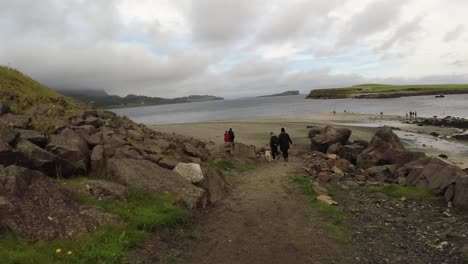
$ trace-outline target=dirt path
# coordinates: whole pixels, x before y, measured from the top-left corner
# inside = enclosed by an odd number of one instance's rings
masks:
[[[254,171],[231,178],[233,188],[229,196],[209,213],[206,219],[202,219],[194,228],[195,232],[200,235],[201,239],[195,241],[180,257],[181,263],[219,264],[264,263],[347,263],[353,262],[349,257],[349,248],[328,238],[320,226],[320,216],[310,205],[304,196],[291,180],[289,173],[300,167],[300,163],[298,159],[293,159],[288,163],[280,161],[261,165]]]

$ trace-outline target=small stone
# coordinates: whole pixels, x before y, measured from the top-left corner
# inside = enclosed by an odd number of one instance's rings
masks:
[[[323,182],[329,182],[331,179],[329,173],[325,171],[323,171],[318,174],[318,179]]]

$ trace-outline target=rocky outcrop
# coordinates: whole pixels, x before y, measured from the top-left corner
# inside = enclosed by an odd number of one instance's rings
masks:
[[[220,200],[224,198],[227,192],[227,185],[226,181],[222,178],[222,172],[218,169],[210,167],[203,172],[204,178],[202,182],[200,183],[202,187],[208,190],[208,198],[210,203],[215,203]]]
[[[32,130],[18,129],[14,130],[19,133],[19,138],[27,140],[33,143],[42,148],[43,148],[47,145],[48,141],[48,139],[44,133],[38,131]]]
[[[91,217],[80,214],[79,205],[74,199],[72,194],[67,190],[62,187],[53,179],[39,172],[16,166],[0,167],[0,226],[4,227],[20,235],[29,241],[61,239],[75,238],[82,234],[91,232],[95,230],[97,226],[97,222]]]
[[[152,162],[145,160],[121,159],[116,159],[112,158],[108,160],[109,176],[115,180],[131,187],[141,188],[148,191],[162,193],[169,193],[174,194],[179,197],[183,204],[189,208],[193,208],[206,205],[206,195],[205,191],[191,184],[192,183],[177,173],[160,167]]]
[[[8,113],[4,115],[0,116],[0,125],[2,125],[7,126],[12,128],[27,129],[30,127],[31,118],[29,116],[23,115],[16,115]]]
[[[58,159],[57,156],[43,149],[29,141],[24,139],[20,139],[16,145],[16,150],[21,153],[24,158],[23,160],[16,163],[30,169],[38,170],[51,176],[57,176],[58,171],[57,170],[57,163]]]
[[[311,141],[311,149],[323,152],[327,152],[328,148],[333,145],[339,143],[342,145],[346,144],[351,134],[351,130],[344,128],[336,128],[329,126],[325,126],[327,127],[322,128],[318,134],[318,128],[311,128],[308,135]]]
[[[255,146],[251,145],[246,145],[242,143],[236,142],[233,147],[232,155],[237,158],[246,159],[256,159],[257,157],[256,149]]]
[[[396,134],[394,134],[391,128],[386,126],[376,131],[369,145],[362,153],[357,156],[356,164],[363,168],[369,168],[373,166],[392,164],[402,165],[425,155],[419,152],[411,152],[406,150]]]

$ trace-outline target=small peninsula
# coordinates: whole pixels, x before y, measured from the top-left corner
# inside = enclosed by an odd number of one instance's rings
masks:
[[[269,95],[259,96],[256,98],[272,97],[282,96],[286,96],[299,95],[299,90],[293,90],[289,91],[286,91],[282,93],[275,94]]]

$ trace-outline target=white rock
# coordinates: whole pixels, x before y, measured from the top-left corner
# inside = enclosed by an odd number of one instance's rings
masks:
[[[172,170],[176,172],[188,180],[193,183],[197,183],[203,181],[204,177],[200,164],[192,163],[178,163],[178,165]]]

